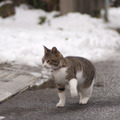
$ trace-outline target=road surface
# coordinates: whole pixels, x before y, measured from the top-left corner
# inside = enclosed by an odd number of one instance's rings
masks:
[[[92,97],[86,105],[78,105],[79,97],[72,99],[70,96],[69,90],[66,91],[67,100],[66,102],[66,106],[63,108],[56,108],[56,105],[59,99],[58,100],[57,89],[55,88],[48,88],[42,89],[38,88],[38,89],[27,90],[23,92],[18,94],[4,102],[0,104],[0,116],[6,117],[3,119],[6,120],[120,120],[120,61],[118,60],[112,60],[110,61],[94,63],[97,71],[96,75],[95,84]]]

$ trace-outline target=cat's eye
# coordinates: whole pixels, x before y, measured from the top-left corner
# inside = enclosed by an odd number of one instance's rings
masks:
[[[53,60],[51,61],[56,63],[58,61]]]
[[[51,61],[47,60],[47,64],[48,63]]]

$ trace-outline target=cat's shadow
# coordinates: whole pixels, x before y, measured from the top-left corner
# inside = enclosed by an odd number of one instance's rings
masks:
[[[111,108],[115,106],[120,106],[120,97],[118,98],[111,99],[107,101],[108,100],[105,100],[101,101],[103,100],[98,101],[100,100],[96,101],[91,102],[93,101],[89,101],[89,103],[85,105],[81,105],[77,103],[66,104],[66,106],[62,108],[53,108],[52,114],[58,114],[56,113],[60,114],[61,113],[62,114],[63,112],[63,114],[67,112],[78,111],[82,111],[86,109],[89,110],[90,108],[90,111],[92,107],[92,109],[97,108],[106,108],[111,107]]]

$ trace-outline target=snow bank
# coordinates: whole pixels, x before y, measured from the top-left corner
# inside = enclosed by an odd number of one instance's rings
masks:
[[[87,15],[83,15],[79,13],[71,13],[65,16],[63,16],[56,18],[52,17],[57,14],[58,14],[58,12],[54,12],[48,13],[44,11],[40,10],[29,10],[26,6],[22,6],[18,8],[16,8],[16,15],[5,19],[0,18],[0,63],[9,62],[14,62],[20,64],[25,64],[29,65],[36,66],[41,64],[41,59],[43,55],[43,45],[44,45],[49,48],[51,48],[55,46],[59,49],[64,56],[72,55],[81,56],[85,57],[93,61],[98,61],[105,60],[112,56],[114,54],[116,54],[116,52],[120,47],[120,35],[116,32],[113,30],[108,29],[107,25],[100,19],[91,18],[91,17]],[[38,24],[39,22],[39,17],[41,16],[46,16],[47,18],[46,23],[42,25]]]
[[[6,118],[4,116],[0,116],[0,120],[2,120]]]
[[[118,8],[113,8],[109,9],[109,21],[108,25],[112,28],[120,28],[120,7]]]
[[[12,4],[14,2],[7,0],[9,1],[0,2],[0,7],[6,4]]]

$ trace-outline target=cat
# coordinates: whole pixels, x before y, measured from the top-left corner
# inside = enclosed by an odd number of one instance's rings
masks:
[[[65,102],[66,98],[65,95],[65,91],[66,85],[69,85],[71,96],[72,97],[76,97],[78,94],[79,92],[80,96],[79,104],[86,104],[90,98],[92,94],[94,82],[95,72],[95,68],[93,64],[88,60],[85,58],[81,57],[77,57],[73,56],[63,57],[63,55],[58,51],[56,47],[53,47],[51,50],[44,46],[44,55],[42,59],[43,66],[48,69],[51,69],[52,71],[52,75],[56,84],[56,85],[58,89],[58,95],[60,100],[56,106],[57,107],[63,107],[65,106]]]

